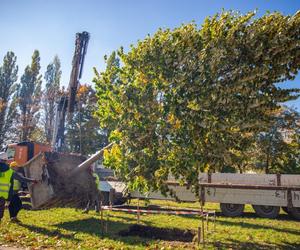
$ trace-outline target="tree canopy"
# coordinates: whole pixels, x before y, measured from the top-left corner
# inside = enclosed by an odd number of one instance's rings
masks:
[[[74,114],[72,115],[72,119],[68,121],[66,132],[66,145],[69,151],[75,153],[79,153],[85,155],[89,155],[95,153],[99,149],[103,148],[107,143],[107,134],[105,130],[99,128],[99,123],[97,119],[94,114],[97,108],[96,101],[96,97],[95,90],[89,85],[84,84],[79,86],[78,91],[76,98],[77,99],[77,103]]]
[[[251,149],[260,133],[270,131],[275,121],[275,115],[280,109],[283,102],[295,99],[299,96],[299,89],[282,88],[281,84],[287,80],[293,80],[298,72],[300,64],[300,13],[290,16],[285,16],[277,12],[268,14],[256,19],[254,11],[244,15],[233,12],[223,12],[205,20],[202,26],[198,27],[195,23],[186,24],[172,30],[158,30],[153,36],[149,36],[132,46],[128,52],[124,52],[122,48],[117,52],[122,64],[113,64],[100,74],[95,70],[96,76],[94,80],[97,88],[98,104],[97,114],[103,127],[109,128],[111,141],[116,142],[112,148],[105,153],[105,163],[116,170],[119,175],[129,183],[129,187],[143,191],[153,190],[168,191],[164,183],[171,174],[177,179],[190,185],[198,194],[198,171],[220,171],[225,167],[249,160],[247,156],[241,153]]]
[[[41,88],[42,78],[40,74],[40,55],[38,49],[33,52],[31,64],[26,67],[22,76],[18,91],[18,102],[21,116],[20,120],[21,126],[20,125],[21,135],[21,142],[29,139],[34,139],[31,136],[38,124],[40,116],[40,105],[42,94]]]
[[[7,52],[3,59],[3,64],[0,68],[0,144],[1,146],[6,139],[12,139],[12,133],[16,127],[12,125],[16,121],[17,115],[17,109],[16,86],[17,86],[16,82],[18,77],[17,75],[18,71],[18,67],[16,63],[17,58],[13,52]]]
[[[50,64],[48,64],[46,72],[44,77],[46,81],[45,88],[43,95],[44,118],[44,128],[45,132],[46,142],[51,143],[52,140],[55,121],[55,111],[56,113],[55,107],[60,95],[61,95],[60,85],[61,73],[62,75],[60,59],[56,55],[53,60]]]

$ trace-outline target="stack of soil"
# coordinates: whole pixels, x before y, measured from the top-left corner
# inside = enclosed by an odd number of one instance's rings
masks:
[[[93,177],[89,169],[90,168],[83,169],[74,173],[75,168],[87,158],[79,155],[65,154],[54,152],[45,152],[36,156],[25,165],[25,173],[27,177],[35,179],[41,180],[41,183],[29,186],[29,190],[31,195],[31,200],[33,208],[43,208],[67,206],[80,207],[86,205],[87,201],[97,194],[97,188]]]

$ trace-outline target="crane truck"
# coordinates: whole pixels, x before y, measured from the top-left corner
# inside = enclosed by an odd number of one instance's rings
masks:
[[[8,163],[15,161],[21,166],[30,160],[35,156],[42,152],[48,152],[53,151],[62,152],[64,147],[65,131],[65,126],[66,116],[68,115],[70,120],[75,107],[77,90],[79,85],[79,81],[82,75],[84,62],[90,36],[88,32],[84,31],[84,32],[76,34],[75,45],[75,51],[73,57],[72,63],[72,67],[68,89],[67,93],[63,94],[58,101],[56,110],[54,130],[53,134],[52,145],[31,141],[27,141],[16,143],[12,143],[7,145],[4,151],[5,151],[8,157]]]
[[[67,115],[71,119],[73,113],[75,108],[77,90],[79,85],[79,81],[82,75],[85,56],[86,55],[90,34],[84,30],[84,32],[76,34],[75,45],[75,51],[73,57],[72,63],[72,67],[68,89],[68,91],[61,96],[57,104],[55,119],[54,130],[53,134],[52,145],[45,144],[32,141],[25,141],[17,143],[12,143],[7,145],[4,151],[7,158],[7,162],[10,163],[13,161],[16,161],[20,167],[18,171],[25,173],[23,166],[28,162],[36,157],[41,153],[50,152],[54,151],[57,152],[62,152],[64,148],[65,130],[65,123]],[[22,185],[23,193],[26,193],[27,185]]]

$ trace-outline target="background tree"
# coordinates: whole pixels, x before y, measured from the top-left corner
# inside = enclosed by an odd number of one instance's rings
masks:
[[[29,139],[40,139],[38,138],[32,138],[33,132],[37,128],[39,124],[41,99],[42,95],[41,89],[42,77],[40,74],[40,58],[39,51],[35,50],[33,54],[31,65],[26,66],[24,73],[21,78],[21,80],[18,91],[18,97],[20,113],[20,129],[21,133],[20,138],[22,142]]]
[[[7,52],[3,59],[3,63],[0,67],[0,144],[1,146],[6,139],[13,139],[14,129],[16,128],[14,125],[16,121],[17,115],[16,107],[17,105],[17,100],[15,95],[16,91],[16,84],[18,71],[18,67],[16,63],[17,58],[13,52]]]
[[[233,157],[233,152],[240,151],[242,146],[248,151],[255,142],[254,138],[262,132],[270,130],[274,123],[274,113],[281,108],[280,103],[298,98],[299,89],[281,89],[278,84],[285,81],[294,79],[300,68],[300,50],[299,46],[300,26],[300,13],[290,16],[284,16],[278,12],[267,14],[255,20],[253,12],[243,15],[231,12],[225,12],[206,19],[200,30],[194,23],[181,26],[173,30],[161,30],[141,41],[126,54],[122,49],[118,52],[123,64],[119,67],[115,66],[99,75],[96,71],[95,82],[97,86],[98,104],[98,114],[102,126],[111,129],[110,138],[117,143],[105,154],[105,163],[116,170],[119,175],[129,183],[129,187],[143,191],[153,190],[168,191],[165,183],[170,173],[177,179],[188,184],[197,194],[199,189],[197,172],[202,171],[218,171],[240,160],[238,154]],[[113,74],[117,75],[115,84],[110,81]]]
[[[291,136],[291,141],[288,145],[288,150],[284,152],[283,163],[283,164],[279,166],[281,167],[275,171],[278,173],[298,174],[300,174],[300,128],[299,130],[300,125],[299,123],[299,126],[295,133]]]
[[[292,109],[286,107],[282,107],[275,116],[275,121],[268,131],[261,132],[257,138],[257,153],[255,159],[257,163],[257,167],[263,169],[265,173],[285,173],[284,169],[287,162],[293,158],[299,158],[300,156],[295,150],[297,147],[297,143],[295,135],[296,133],[297,135],[300,127],[300,114],[296,111]],[[291,165],[288,172],[291,173]]]
[[[101,124],[102,129],[106,129],[106,133],[108,136],[111,132],[116,126],[115,121],[118,114],[117,108],[112,105],[117,104],[118,106],[117,102],[114,102],[114,98],[118,98],[118,88],[120,64],[120,60],[115,51],[114,50],[109,57],[105,56],[104,58],[106,62],[106,71],[107,73],[105,81],[111,83],[108,85],[102,85],[103,90],[96,92],[98,102],[98,106],[102,107],[97,109],[96,108],[95,113],[97,112],[98,117],[102,118]],[[93,82],[97,82],[98,79],[102,79],[100,75],[94,67],[94,71],[96,76]],[[101,103],[102,98],[106,99],[105,103],[110,105],[106,106]]]
[[[66,143],[69,151],[86,155],[92,154],[103,147],[107,144],[107,133],[104,129],[99,129],[99,120],[93,115],[97,108],[96,101],[96,94],[92,87],[88,85],[82,85],[79,89],[77,95],[77,104],[75,112],[72,117],[72,120],[68,122],[66,137]]]
[[[59,59],[58,56],[55,56],[52,63],[50,63],[47,67],[44,78],[46,79],[45,89],[43,93],[44,120],[44,131],[46,138],[46,142],[51,143],[52,138],[53,136],[53,132],[55,120],[55,114],[56,110],[55,109],[56,103],[61,93],[60,88],[60,83],[62,71],[61,70],[61,64]]]

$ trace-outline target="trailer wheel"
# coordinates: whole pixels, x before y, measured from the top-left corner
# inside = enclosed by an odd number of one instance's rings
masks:
[[[254,209],[256,214],[260,217],[265,218],[271,218],[271,219],[275,218],[279,215],[280,209],[280,207],[274,206],[255,205],[252,205],[253,209]]]
[[[290,212],[289,212],[287,207],[281,207],[284,212],[288,214],[290,214]]]
[[[289,211],[288,212],[289,216],[290,215],[297,220],[300,220],[300,208],[299,207],[295,208],[296,207],[293,208]]]
[[[101,192],[102,194],[102,205],[106,205],[104,206],[109,205],[109,192]]]
[[[232,217],[236,217],[242,215],[244,210],[244,204],[236,204],[224,203],[220,203],[220,207],[221,211],[224,216]]]
[[[114,201],[112,205],[123,205],[127,200],[127,198],[122,195],[124,194],[120,193],[115,193]],[[102,205],[110,205],[110,203],[109,192],[102,192]]]

